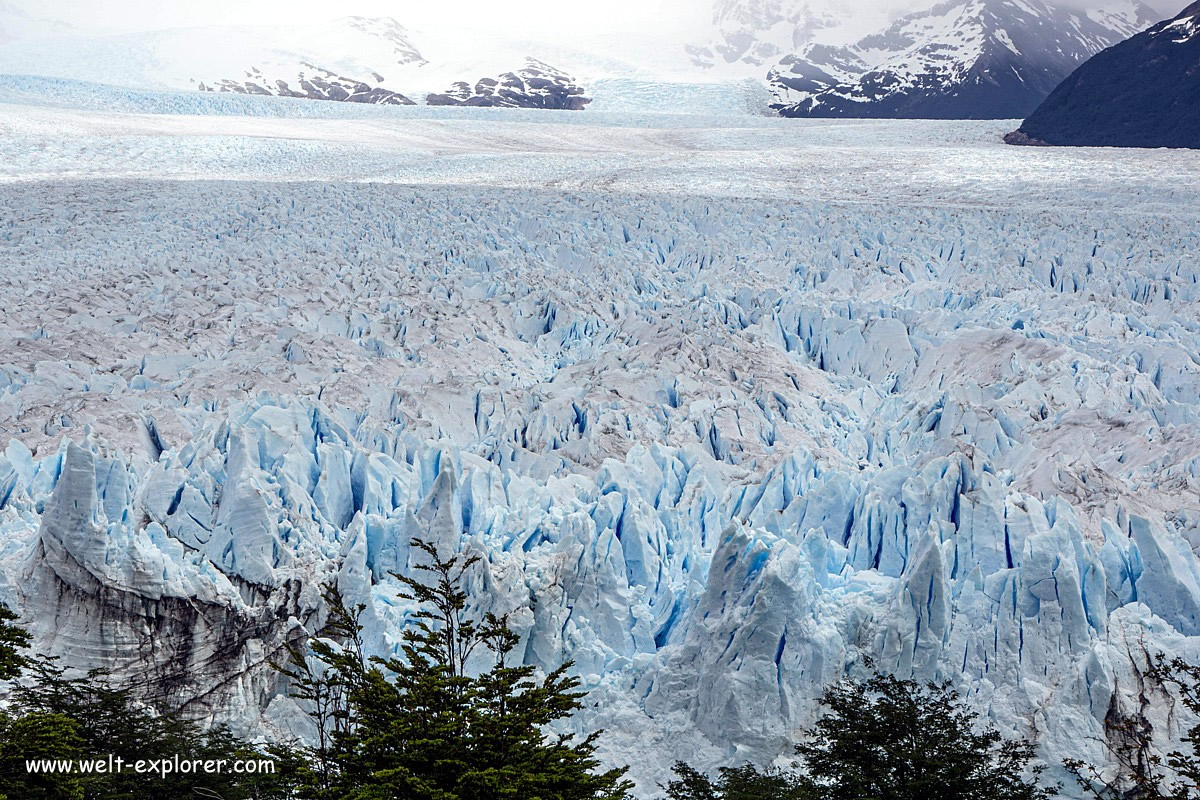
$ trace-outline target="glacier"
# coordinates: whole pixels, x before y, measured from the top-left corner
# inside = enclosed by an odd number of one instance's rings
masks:
[[[1189,721],[1143,679],[1149,653],[1200,658],[1200,158],[1181,152],[1006,149],[999,137],[1012,123],[835,123],[602,115],[563,123],[551,114],[395,109],[339,121],[101,113],[0,103],[0,299],[0,597],[22,613],[42,649],[79,668],[107,667],[200,719],[229,721],[249,735],[290,735],[304,718],[268,662],[320,624],[319,584],[331,581],[367,608],[365,638],[374,654],[395,653],[413,609],[390,574],[412,567],[411,536],[485,556],[468,577],[476,610],[511,614],[525,663],[551,668],[569,658],[589,693],[579,729],[605,728],[604,759],[627,764],[648,796],[678,757],[702,766],[777,759],[812,720],[824,684],[873,664],[909,677],[948,679],[1003,732],[1036,740],[1042,759],[1104,758],[1105,719],[1114,709],[1145,714],[1167,748]]]

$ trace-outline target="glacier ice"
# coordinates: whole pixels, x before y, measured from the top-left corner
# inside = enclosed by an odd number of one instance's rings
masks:
[[[1101,757],[1105,714],[1139,703],[1147,651],[1200,658],[1200,404],[1200,249],[1194,212],[1200,163],[1181,155],[1174,186],[1115,192],[1137,154],[1070,153],[1097,168],[1055,203],[1045,187],[1009,209],[983,200],[1013,182],[963,188],[973,202],[949,202],[962,185],[920,171],[933,151],[912,142],[853,151],[852,139],[922,127],[799,127],[793,137],[844,136],[848,159],[880,155],[913,165],[892,189],[882,172],[856,176],[833,197],[780,197],[751,174],[746,196],[729,196],[725,146],[753,138],[745,130],[670,133],[697,146],[695,172],[715,186],[711,194],[597,189],[603,156],[579,156],[578,182],[555,188],[438,185],[454,155],[426,162],[427,186],[320,180],[156,181],[105,177],[8,180],[0,185],[0,293],[8,313],[0,321],[0,596],[22,611],[43,647],[80,667],[107,666],[146,681],[202,718],[231,720],[248,732],[289,730],[300,716],[266,663],[320,622],[319,583],[330,580],[368,607],[366,636],[373,653],[393,653],[413,609],[390,574],[412,568],[411,536],[485,555],[468,577],[478,609],[512,614],[525,662],[548,667],[570,658],[591,694],[578,726],[608,728],[603,751],[651,788],[680,756],[702,765],[777,758],[812,719],[822,686],[873,661],[907,676],[949,679],[1007,733],[1035,738],[1044,758]],[[662,151],[627,151],[612,169],[619,187],[657,179]],[[1157,698],[1145,711],[1168,739],[1186,722]],[[814,143],[808,187],[839,180]],[[306,140],[280,146],[302,161],[323,146]],[[106,140],[109,147],[157,147],[127,135]],[[981,143],[976,164],[1002,157]]]

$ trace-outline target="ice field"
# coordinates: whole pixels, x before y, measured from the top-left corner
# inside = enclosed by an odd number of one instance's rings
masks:
[[[1200,163],[1196,152],[1006,148],[999,139],[1015,122],[811,122],[735,116],[391,109],[341,119],[278,115],[129,113],[6,102],[0,114],[0,597],[27,615],[43,647],[81,666],[107,665],[154,683],[193,712],[275,734],[303,723],[265,662],[318,623],[318,583],[330,579],[367,605],[370,648],[390,653],[411,611],[388,572],[408,569],[412,535],[486,554],[470,581],[480,607],[513,614],[526,662],[550,667],[572,658],[590,693],[580,727],[606,727],[604,754],[651,788],[679,757],[703,766],[776,758],[811,720],[822,686],[873,661],[907,676],[949,678],[1006,732],[1036,739],[1046,760],[1103,757],[1103,720],[1111,707],[1145,713],[1166,741],[1189,723],[1157,699],[1138,705],[1147,651],[1200,658]]]

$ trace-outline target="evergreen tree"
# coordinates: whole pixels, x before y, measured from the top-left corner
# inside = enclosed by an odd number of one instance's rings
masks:
[[[350,609],[332,586],[325,590],[331,624],[310,647],[321,667],[310,669],[308,654],[294,653],[287,671],[300,680],[299,695],[307,699],[313,717],[323,714],[328,718],[318,726],[330,731],[327,748],[328,780],[312,797],[363,800],[624,800],[632,787],[621,768],[600,772],[595,752],[599,731],[578,742],[569,735],[550,735],[549,728],[582,706],[578,680],[567,675],[569,663],[538,680],[533,666],[508,664],[519,639],[502,617],[470,615],[462,579],[479,557],[442,559],[434,545],[417,539],[411,544],[429,560],[419,568],[430,581],[395,574],[408,590],[405,596],[420,605],[413,625],[405,632],[400,656],[388,659],[362,659],[359,608]],[[476,677],[467,671],[472,655],[482,648],[491,654],[492,668]],[[331,696],[343,692],[344,706],[322,712],[313,698]]]
[[[666,788],[670,800],[964,800],[1044,800],[1057,794],[1057,789],[1038,786],[1041,767],[1028,767],[1034,753],[1029,743],[1003,739],[993,727],[980,728],[977,714],[969,710],[947,683],[922,685],[882,674],[863,682],[842,681],[826,688],[820,703],[828,710],[795,748],[800,760],[791,770],[760,772],[751,765],[722,769],[715,781],[685,764],[675,765],[676,778]]]
[[[318,799],[337,796],[336,778],[347,770],[345,755],[334,749],[343,744],[358,726],[350,707],[351,689],[364,690],[364,683],[373,676],[367,667],[362,645],[360,618],[366,606],[347,607],[339,593],[332,586],[324,586],[321,597],[327,608],[328,620],[316,637],[309,640],[306,648],[295,646],[288,647],[288,659],[285,664],[271,664],[290,680],[290,694],[308,707],[308,712],[314,723],[317,741],[316,746],[300,750],[294,772],[302,797]]]
[[[719,770],[718,779],[714,781],[685,763],[679,762],[674,767],[676,778],[665,787],[668,800],[818,800],[819,796],[812,785],[794,772],[769,770],[763,773],[748,764],[738,767],[724,767]]]
[[[22,651],[28,648],[30,641],[30,635],[22,628],[14,623],[19,617],[4,604],[0,602],[0,681],[8,681],[18,677],[29,662],[27,658]]]
[[[1034,755],[1032,743],[1003,739],[993,726],[979,729],[978,716],[967,708],[948,683],[923,685],[885,675],[878,675],[864,682],[843,681],[827,688],[820,702],[829,710],[796,748],[809,778],[827,800],[962,800],[1041,800],[1057,794],[1057,789],[1037,786],[1042,767],[1027,767]]]
[[[82,757],[82,740],[78,722],[62,714],[13,714],[6,710],[0,712],[0,800],[83,800],[85,783],[80,776],[58,772],[30,772],[27,766],[30,760],[42,760],[77,759]]]
[[[0,709],[0,800],[83,800],[83,786],[78,777],[54,773],[30,773],[26,765],[29,759],[78,758],[82,744],[78,722],[64,715],[52,713],[25,714],[8,707]],[[31,663],[25,652],[31,643],[28,631],[15,624],[18,617],[6,606],[0,603],[0,681],[9,682],[18,679]]]

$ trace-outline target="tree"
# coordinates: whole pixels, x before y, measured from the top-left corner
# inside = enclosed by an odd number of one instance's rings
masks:
[[[76,759],[81,756],[82,739],[77,721],[60,714],[11,714],[7,711],[0,711],[0,800],[83,800],[85,784],[80,776],[53,771],[29,772],[28,761]]]
[[[0,661],[8,667],[0,673],[10,680],[21,678],[11,689],[11,702],[0,714],[0,800],[113,800],[140,797],[166,797],[185,792],[228,800],[284,800],[295,796],[292,774],[279,767],[295,766],[295,756],[286,746],[260,750],[220,726],[205,730],[170,710],[155,709],[139,701],[128,687],[115,686],[103,670],[73,676],[53,658],[30,658],[23,652],[29,645],[29,634],[12,623],[16,616],[0,605],[0,641],[11,647],[0,646]],[[131,769],[134,763],[177,758],[182,762],[225,762],[230,768],[219,773],[193,769],[183,775]],[[81,772],[76,767],[83,761],[108,758],[123,759],[130,769]],[[232,770],[233,762],[267,759],[277,762],[274,773],[239,773]],[[29,762],[60,761],[72,765],[69,770],[30,770]]]
[[[316,746],[303,752],[295,765],[294,773],[306,796],[317,798],[329,796],[335,791],[334,780],[339,768],[335,760],[335,742],[344,742],[357,725],[350,707],[351,689],[360,686],[369,676],[364,655],[360,620],[366,606],[348,607],[333,586],[323,586],[322,597],[327,609],[327,621],[316,637],[309,640],[307,649],[297,645],[288,646],[288,660],[282,664],[272,662],[272,666],[290,680],[290,694],[308,707],[308,713],[313,720],[317,738]]]
[[[827,687],[819,703],[828,710],[794,749],[800,760],[789,770],[760,772],[751,765],[721,769],[716,782],[683,763],[675,766],[676,779],[666,787],[670,800],[962,800],[1044,800],[1057,794],[1057,787],[1039,787],[1042,766],[1029,767],[1034,751],[1029,743],[1004,739],[993,727],[980,727],[977,714],[969,710],[948,683],[922,685],[879,673],[864,682],[843,681]]]
[[[0,800],[37,799],[83,800],[83,786],[77,777],[50,772],[30,774],[26,760],[72,758],[78,757],[81,741],[78,722],[64,715],[52,713],[32,714],[13,713],[13,709],[3,707],[0,711]],[[24,651],[30,647],[31,636],[15,622],[19,618],[5,604],[0,604],[0,681],[14,681],[32,664]]]
[[[395,574],[419,608],[397,657],[362,659],[359,609],[350,609],[333,586],[325,588],[331,624],[325,640],[311,642],[311,654],[324,666],[311,671],[297,662],[308,663],[308,653],[293,656],[291,674],[301,676],[301,690],[313,715],[327,713],[328,747],[329,781],[315,797],[345,800],[625,800],[632,785],[624,779],[625,768],[600,771],[595,752],[599,731],[577,742],[568,734],[551,735],[549,729],[581,707],[578,680],[568,675],[569,662],[538,680],[534,666],[508,664],[519,639],[503,617],[471,615],[463,577],[479,560],[478,556],[442,558],[432,544],[414,538],[412,546],[426,555],[428,563],[418,567],[431,581]],[[312,698],[330,696],[333,686],[345,694],[344,710],[323,713]],[[467,667],[480,647],[491,654],[492,667],[481,675],[472,675]]]
[[[1197,748],[1200,744],[1200,723],[1196,723],[1183,735],[1182,741],[1189,751],[1175,750],[1168,754],[1167,765],[1173,773],[1168,796],[1174,800],[1200,800],[1200,757],[1197,753]],[[1173,686],[1177,698],[1194,717],[1200,717],[1200,666],[1187,663],[1178,657],[1169,661],[1160,653],[1152,668],[1152,678],[1164,687]]]
[[[19,617],[4,604],[0,602],[0,681],[7,681],[18,677],[23,669],[28,665],[28,660],[22,651],[28,648],[30,643],[30,636],[28,632],[14,623]]]
[[[1037,786],[1042,767],[1028,767],[1034,755],[1032,743],[1004,739],[994,727],[979,728],[978,715],[968,709],[948,683],[922,685],[886,675],[877,675],[862,683],[843,681],[827,688],[820,702],[829,710],[809,733],[809,739],[795,747],[809,777],[827,800],[864,800],[871,797],[892,800],[956,800],[967,797],[977,800],[1042,800],[1057,794],[1057,789]]]
[[[1200,756],[1196,753],[1200,740],[1200,724],[1193,725],[1180,739],[1187,749],[1168,752],[1165,759],[1154,750],[1153,729],[1143,711],[1149,702],[1144,690],[1141,694],[1142,707],[1132,713],[1122,711],[1114,698],[1105,720],[1108,750],[1115,769],[1107,770],[1078,759],[1066,759],[1063,764],[1081,789],[1097,800],[1200,800]],[[1141,678],[1180,702],[1193,716],[1200,717],[1200,667],[1176,658],[1169,660],[1161,653],[1149,658],[1149,668]]]
[[[671,800],[819,800],[814,788],[802,777],[791,771],[770,770],[761,772],[749,764],[738,767],[724,767],[719,769],[718,779],[714,781],[686,764],[679,761],[674,768],[676,779],[670,782],[666,788],[667,797]]]

